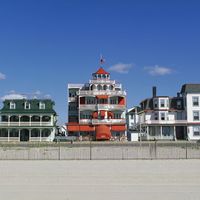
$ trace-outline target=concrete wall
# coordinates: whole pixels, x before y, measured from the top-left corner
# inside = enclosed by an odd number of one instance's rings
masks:
[[[66,144],[55,145],[47,146],[31,146],[27,145],[19,146],[7,146],[5,145],[0,147],[0,160],[63,160],[99,160],[103,159],[108,160],[147,159],[189,159],[200,158],[200,145],[197,143],[187,143],[189,142],[181,143],[170,143],[148,142],[142,143],[136,142],[138,143],[114,144]]]

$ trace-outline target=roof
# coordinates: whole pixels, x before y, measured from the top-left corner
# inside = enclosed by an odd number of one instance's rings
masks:
[[[49,113],[56,114],[55,110],[53,109],[54,103],[55,105],[54,101],[53,101],[49,99],[5,99],[3,103],[3,107],[0,111],[1,114],[6,113],[16,114],[23,113],[28,113],[26,114],[33,113]],[[39,109],[39,104],[40,102],[45,103],[45,109]],[[16,108],[14,109],[10,109],[10,102],[12,102],[16,104]],[[25,102],[30,103],[30,109],[26,109],[24,108]]]
[[[200,93],[200,84],[184,84],[181,89],[181,93],[183,94],[184,93]]]
[[[107,72],[106,72],[101,66],[94,74],[111,74]]]

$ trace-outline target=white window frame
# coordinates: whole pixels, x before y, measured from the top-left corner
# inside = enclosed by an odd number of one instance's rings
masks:
[[[39,105],[39,109],[44,110],[45,108],[45,103],[44,102],[40,102]]]
[[[16,109],[16,103],[14,102],[10,102],[10,109]]]
[[[193,96],[192,99],[192,103],[193,107],[198,107],[199,105],[199,97],[197,96]],[[193,101],[196,99],[198,101]],[[196,104],[196,105],[195,106],[195,104]]]
[[[200,117],[199,115],[199,111],[193,111],[193,121],[199,121],[199,117]],[[198,113],[198,115],[195,116],[195,113]],[[198,117],[198,119],[195,119],[195,117]]]
[[[193,136],[200,136],[200,126],[194,126],[193,129]],[[195,131],[195,129],[196,129],[196,130]]]
[[[24,107],[25,110],[29,110],[30,108],[30,103],[29,102],[25,102]]]
[[[164,108],[166,104],[165,103],[165,99],[160,99],[160,107],[163,108]],[[163,104],[162,102],[163,100]],[[162,107],[162,105],[163,105],[163,106]]]
[[[165,121],[166,119],[166,113],[165,112],[161,112],[160,115],[160,120]],[[164,115],[164,119],[162,119],[163,117]]]

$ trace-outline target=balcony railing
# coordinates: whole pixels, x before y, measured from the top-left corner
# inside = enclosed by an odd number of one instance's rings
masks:
[[[186,124],[187,122],[187,120],[147,120],[144,122],[141,123],[143,124]]]
[[[105,119],[101,120],[97,119],[93,119],[92,122],[92,124],[125,124],[126,122],[126,120],[124,119]]]
[[[75,102],[76,101],[76,97],[70,97],[68,98],[69,102]]]
[[[119,96],[117,95],[122,96],[120,95],[125,96],[126,96],[126,92],[124,91],[115,91],[105,90],[101,91],[95,90],[82,90],[77,93],[80,95],[84,95],[82,96],[87,95],[85,96],[90,95],[94,96],[99,95],[108,95],[115,96],[113,95]]]
[[[79,122],[81,124],[91,124],[92,122],[92,120],[90,119],[80,119]]]
[[[124,105],[108,104],[80,104],[80,110],[125,110],[126,108],[126,106]]]
[[[92,84],[100,84],[98,83],[102,84],[107,83],[111,84],[115,84],[115,80],[103,79],[98,79],[94,80],[90,80],[89,83]]]
[[[53,123],[51,122],[0,122],[0,126],[10,127],[19,126],[19,127],[22,126],[53,126]]]

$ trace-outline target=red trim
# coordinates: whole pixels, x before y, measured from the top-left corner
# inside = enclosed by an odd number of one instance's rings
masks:
[[[99,99],[108,99],[108,95],[97,95],[96,98]]]
[[[96,74],[111,74],[107,72],[106,72],[101,66],[95,73]]]

